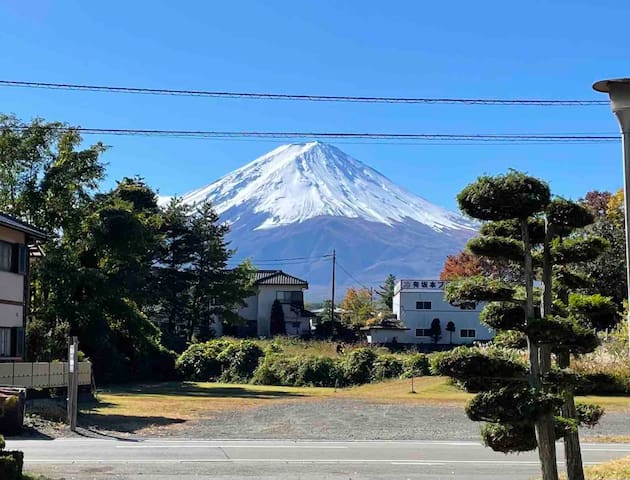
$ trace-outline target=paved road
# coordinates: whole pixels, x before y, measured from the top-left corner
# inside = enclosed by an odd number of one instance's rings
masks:
[[[234,441],[172,440],[154,439],[132,440],[62,438],[53,440],[12,440],[7,442],[8,449],[19,449],[25,451],[25,463],[28,470],[68,480],[153,479],[232,479],[253,478],[281,480],[347,479],[470,479],[528,479],[538,475],[537,453],[506,456],[492,451],[475,442],[391,441],[338,442],[320,441]],[[597,463],[630,454],[630,444],[583,444],[583,453],[586,464]]]

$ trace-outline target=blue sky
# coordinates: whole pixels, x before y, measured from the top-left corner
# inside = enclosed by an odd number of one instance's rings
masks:
[[[594,80],[630,75],[630,55],[626,35],[630,2],[608,0],[436,2],[402,1],[212,1],[208,2],[3,0],[0,4],[1,79],[218,90],[361,95],[463,97],[559,98],[602,99],[590,88]],[[385,105],[248,101],[0,88],[0,110],[27,119],[37,116],[87,127],[226,130],[261,130],[438,133],[615,133],[619,129],[608,107],[560,108]],[[621,145],[408,145],[336,143],[340,148],[390,177],[393,181],[436,203],[456,209],[455,193],[480,174],[519,169],[549,180],[555,193],[575,198],[592,189],[618,189],[621,185]],[[111,148],[104,157],[110,166],[108,184],[125,175],[139,174],[164,194],[182,193],[211,182],[283,142],[270,141],[225,141],[190,139],[100,137]]]

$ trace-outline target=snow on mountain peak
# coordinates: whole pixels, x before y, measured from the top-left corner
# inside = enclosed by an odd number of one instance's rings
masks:
[[[475,230],[474,225],[463,217],[436,205],[397,186],[383,175],[331,145],[315,141],[307,143],[282,145],[209,185],[189,193],[183,197],[184,202],[194,204],[210,200],[226,221],[235,222],[244,214],[254,214],[263,221],[255,229],[267,229],[289,224],[302,222],[315,217],[328,216],[354,218],[391,225],[408,221],[417,221],[437,231],[446,229]]]

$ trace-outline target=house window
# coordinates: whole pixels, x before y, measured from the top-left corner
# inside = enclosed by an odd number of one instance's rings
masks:
[[[7,357],[11,356],[11,328],[0,328],[0,357]]]
[[[13,245],[6,242],[0,241],[0,271],[4,271],[9,272],[13,271]]]
[[[476,336],[476,330],[474,329],[461,329],[460,332],[460,338],[475,338]]]
[[[277,291],[276,297],[280,303],[284,304],[297,305],[303,305],[303,291]]]
[[[460,305],[460,309],[463,310],[475,310],[476,308],[476,302],[462,302]]]
[[[8,242],[0,241],[0,271],[4,271],[22,274],[26,274],[28,258],[28,250],[26,245],[13,244]]]
[[[431,301],[417,301],[416,304],[416,310],[430,310],[432,307]]]
[[[431,330],[429,329],[419,328],[421,329],[416,329],[416,333],[415,336],[418,337],[430,337],[431,335]]]

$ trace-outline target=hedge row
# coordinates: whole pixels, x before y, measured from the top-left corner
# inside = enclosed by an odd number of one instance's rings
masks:
[[[184,379],[196,381],[251,382],[259,384],[294,386],[317,386],[328,387],[358,385],[391,378],[429,375],[429,364],[427,356],[421,353],[415,353],[403,355],[381,354],[370,348],[357,348],[340,357],[298,356],[288,356],[277,348],[269,348],[264,352],[255,342],[248,340],[236,341],[220,339],[192,345],[177,358],[176,369]]]

